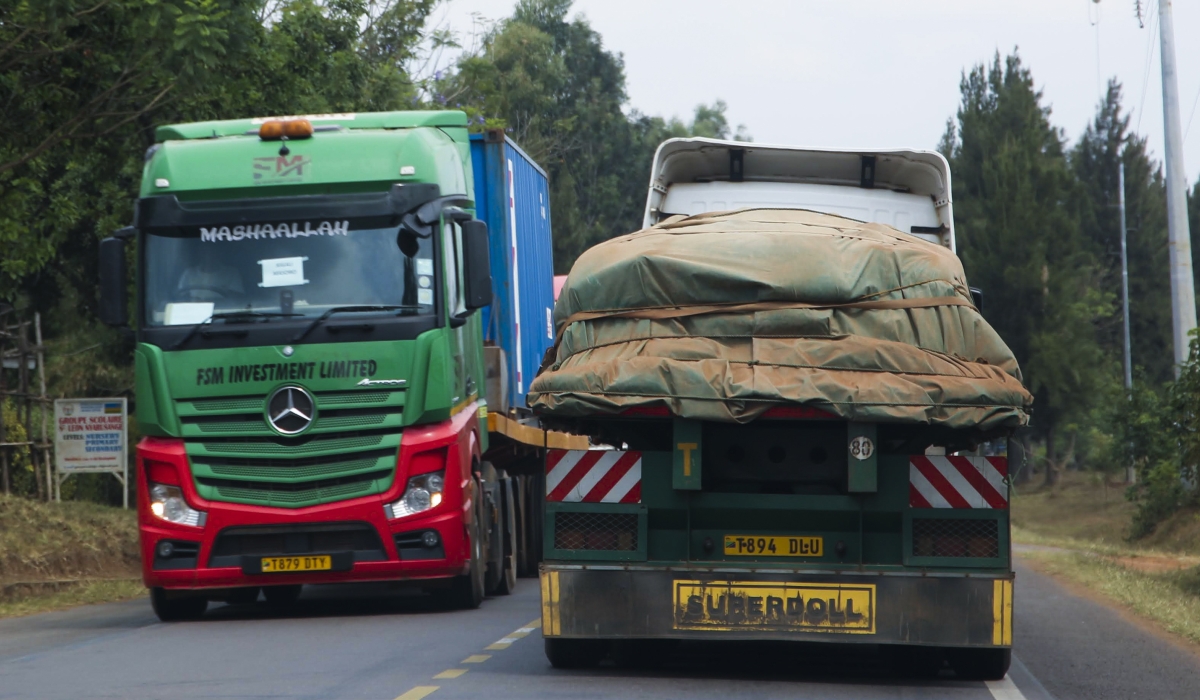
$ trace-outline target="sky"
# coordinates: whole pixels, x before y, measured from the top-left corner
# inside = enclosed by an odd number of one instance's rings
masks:
[[[1017,49],[1052,111],[1051,119],[1074,142],[1093,118],[1107,79],[1114,76],[1124,85],[1124,105],[1133,115],[1132,127],[1147,136],[1154,158],[1163,159],[1162,99],[1156,0],[1145,0],[1146,27],[1140,29],[1130,0],[808,0],[575,0],[573,15],[584,15],[610,50],[624,55],[629,106],[646,114],[690,118],[696,104],[725,99],[731,125],[744,124],[755,141],[821,147],[881,148],[886,147],[935,148],[959,102],[959,84],[963,70]],[[1190,186],[1200,177],[1200,109],[1194,111],[1200,83],[1200,0],[1173,0],[1181,120],[1187,133],[1183,157]],[[462,41],[470,41],[474,13],[493,20],[511,15],[514,0],[451,0],[436,13],[434,21],[458,32]]]

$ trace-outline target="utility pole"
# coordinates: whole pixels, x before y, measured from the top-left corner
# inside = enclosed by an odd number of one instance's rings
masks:
[[[1193,272],[1186,198],[1186,179],[1182,150],[1183,142],[1179,106],[1173,24],[1172,0],[1159,0],[1162,82],[1164,117],[1165,157],[1169,239],[1169,253],[1175,371],[1177,377],[1189,354],[1190,332],[1197,326]]]
[[[1122,296],[1123,318],[1124,380],[1128,402],[1133,400],[1130,318],[1127,243],[1127,224],[1125,198],[1124,167],[1121,153],[1119,150],[1118,189]],[[1132,484],[1136,483],[1137,472],[1135,464],[1126,465],[1125,483]],[[1131,440],[1130,447],[1131,454],[1135,446]]]
[[[1124,176],[1124,168],[1123,161],[1119,161],[1118,184],[1118,194],[1120,233],[1121,274],[1122,294],[1124,342],[1124,378],[1127,394],[1132,395],[1132,374],[1129,291],[1128,280],[1127,235]]]

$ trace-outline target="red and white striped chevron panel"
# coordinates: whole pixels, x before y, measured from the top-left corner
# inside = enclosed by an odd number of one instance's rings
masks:
[[[642,456],[640,452],[609,450],[548,450],[546,462],[546,499],[551,502],[640,503]]]
[[[1008,507],[1007,464],[1006,457],[914,455],[910,457],[910,506],[916,508],[984,508],[1003,509]]]

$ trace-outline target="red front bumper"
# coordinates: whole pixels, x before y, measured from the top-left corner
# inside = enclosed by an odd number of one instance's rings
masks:
[[[196,493],[182,439],[144,438],[137,447],[137,462],[139,527],[145,586],[172,589],[199,589],[268,585],[444,579],[469,572],[469,547],[466,525],[473,511],[469,493],[471,456],[477,450],[475,410],[466,410],[448,422],[406,430],[398,460],[397,475],[391,488],[383,494],[298,509],[275,508],[209,501]],[[261,526],[303,526],[326,523],[368,524],[378,536],[387,560],[354,562],[349,571],[258,574],[244,574],[240,565],[209,566],[217,536],[227,528]],[[383,505],[399,499],[408,480],[412,455],[431,450],[445,450],[445,489],[442,503],[420,514],[388,520]],[[147,476],[150,462],[171,464],[180,472],[179,485],[189,505],[207,514],[203,528],[176,524],[155,516],[150,509]],[[443,558],[401,561],[393,536],[400,533],[435,529],[440,536]],[[195,568],[164,569],[155,557],[156,546],[163,539],[200,544]]]

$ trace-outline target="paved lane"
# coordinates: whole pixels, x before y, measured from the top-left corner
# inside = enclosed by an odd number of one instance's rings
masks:
[[[1050,578],[1032,571],[1017,558],[1018,589],[1015,594],[1014,651],[1052,695],[1060,700],[1129,700],[1137,698],[1200,698],[1200,654],[1134,623],[1117,611],[1076,595]]]
[[[610,663],[590,671],[556,671],[546,663],[538,628],[538,591],[534,581],[521,580],[516,595],[490,599],[476,612],[437,611],[425,598],[374,586],[346,588],[309,588],[297,608],[289,613],[256,607],[215,606],[202,622],[158,624],[144,601],[98,606],[0,622],[0,698],[348,698],[368,700],[555,698],[770,698],[1006,700],[1097,698],[1194,698],[1200,695],[1200,658],[1124,620],[1118,613],[1074,596],[1054,582],[1023,567],[1019,569],[1016,661],[1007,681],[990,684],[943,679],[915,680],[896,677],[873,649],[804,645],[686,644],[632,655],[625,667]],[[650,668],[636,668],[647,655],[657,657]]]

